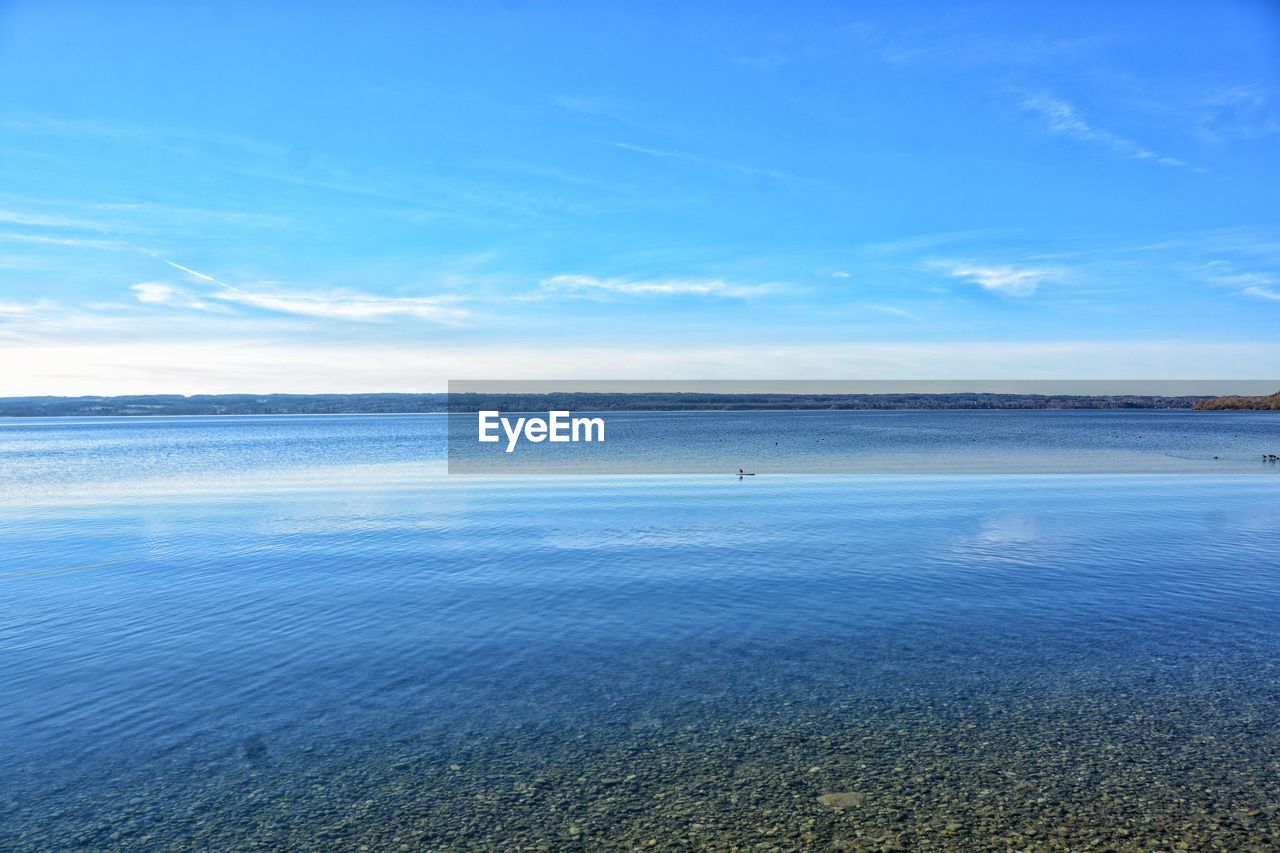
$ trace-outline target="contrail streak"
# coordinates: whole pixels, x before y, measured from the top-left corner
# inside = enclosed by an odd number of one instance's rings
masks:
[[[237,288],[221,281],[211,276],[167,259],[156,253],[138,246],[130,244],[134,248],[141,252],[193,277],[212,283],[231,291],[238,292]]]

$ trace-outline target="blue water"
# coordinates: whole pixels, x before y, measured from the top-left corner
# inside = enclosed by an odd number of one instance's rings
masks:
[[[1264,453],[1280,453],[1280,418],[1273,412],[1203,412],[1188,410],[1048,410],[812,411],[609,412],[596,415],[607,423],[605,442],[554,443],[519,441],[513,449],[500,430],[497,443],[479,443],[476,414],[457,414],[450,417],[448,448],[450,473],[724,473],[743,467],[761,473],[987,474],[1008,473],[1276,473],[1276,466],[1260,465]]]
[[[1266,849],[1280,835],[1280,479],[1265,468],[1226,473],[811,476],[445,476],[441,417],[357,417],[3,421],[0,442],[0,848],[25,850],[292,847],[396,849],[655,849],[1114,848]],[[1083,448],[1105,444],[1117,421],[1106,412],[1071,415]],[[1280,437],[1280,417],[1250,419],[1253,438]],[[900,419],[901,429],[936,427],[940,412]]]

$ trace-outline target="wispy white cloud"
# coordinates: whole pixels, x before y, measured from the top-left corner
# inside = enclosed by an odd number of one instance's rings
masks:
[[[1214,85],[1203,80],[1154,80],[1126,75],[1114,75],[1113,82],[1125,90],[1119,94],[1126,106],[1167,124],[1185,129],[1209,144],[1218,145],[1239,140],[1254,141],[1280,132],[1280,115],[1272,101],[1274,96],[1267,87],[1255,84]]]
[[[568,111],[607,118],[632,126],[637,126],[636,122],[627,115],[623,104],[615,99],[595,96],[571,95],[562,95],[553,98],[552,102],[557,106]]]
[[[119,250],[126,248],[124,244],[117,240],[40,235],[10,232],[0,233],[0,243],[36,244],[43,246],[57,246],[61,247],[95,249],[109,251]]]
[[[1021,267],[1010,265],[945,264],[952,276],[966,279],[980,285],[984,290],[1014,297],[1026,297],[1034,293],[1042,282],[1057,276],[1060,272],[1051,268],[1031,267]]]
[[[892,315],[919,322],[923,319],[915,314],[905,309],[896,306],[879,304],[865,304],[864,302],[863,307],[870,310]]]
[[[278,313],[322,319],[370,322],[400,318],[421,319],[450,324],[461,322],[468,314],[459,304],[461,297],[450,295],[419,297],[386,296],[341,289],[330,290],[260,289],[230,285],[211,275],[178,263],[151,252],[145,253],[201,282],[216,285],[217,290],[201,294],[163,282],[146,282],[132,286],[135,297],[146,304],[210,311],[224,310],[230,304]]]
[[[99,224],[78,218],[12,210],[0,210],[0,222],[11,225],[47,228],[80,229],[89,229],[96,230],[100,228]]]
[[[1280,301],[1280,291],[1259,285],[1251,285],[1244,288],[1241,292],[1246,295],[1274,301]]]
[[[617,278],[604,279],[585,275],[559,275],[541,281],[541,285],[544,290],[586,295],[590,294],[613,293],[629,295],[662,296],[678,296],[683,295],[712,296],[745,299],[777,293],[783,286],[776,283],[754,284],[742,284],[716,279],[688,279],[632,280]]]
[[[216,302],[197,293],[163,282],[144,282],[131,286],[137,300],[143,304],[183,308],[220,313],[227,313],[230,309],[227,305]]]
[[[173,304],[180,290],[166,283],[154,282],[134,284],[132,288],[138,301],[149,304]]]
[[[840,36],[853,39],[867,55],[888,63],[898,65],[919,65],[948,69],[964,69],[988,67],[1018,68],[1044,66],[1058,66],[1065,62],[1079,62],[1083,56],[1094,51],[1105,43],[1106,38],[1098,37],[1048,39],[1034,36],[1007,38],[978,35],[967,29],[946,29],[944,25],[897,32],[866,20],[845,25],[834,31]]]
[[[776,48],[767,48],[753,53],[735,56],[734,61],[741,65],[761,71],[770,72],[791,64],[797,59],[797,52]],[[811,52],[804,51],[799,55],[803,56]]]
[[[1280,116],[1269,102],[1268,94],[1258,86],[1237,85],[1218,89],[1192,102],[1190,109],[1198,118],[1200,127],[1205,136],[1213,140],[1236,138],[1250,140],[1259,139],[1280,132]]]
[[[144,304],[226,313],[231,304],[278,313],[316,318],[367,322],[393,319],[398,317],[429,320],[444,323],[458,323],[466,317],[467,312],[457,304],[459,298],[451,296],[421,297],[390,297],[342,290],[326,291],[258,291],[239,289],[219,291],[203,295],[162,282],[148,282],[132,286],[135,297]]]
[[[1160,154],[1120,135],[1093,125],[1086,120],[1074,105],[1044,93],[1023,96],[1019,106],[1024,110],[1039,115],[1046,123],[1048,130],[1052,133],[1103,146],[1127,158],[1154,162],[1166,167],[1190,168],[1190,164],[1182,160]]]
[[[53,308],[55,304],[47,300],[40,300],[35,302],[24,302],[0,301],[0,320],[25,317],[35,313]]]
[[[836,271],[831,273],[832,277],[842,279],[847,279],[851,277],[850,273],[846,271]]]
[[[218,298],[259,309],[316,318],[361,321],[374,321],[405,317],[445,323],[458,323],[466,317],[467,311],[457,305],[459,298],[451,296],[421,297],[388,297],[342,290],[322,292],[287,291],[273,292],[249,292],[238,290],[233,293],[219,294]]]
[[[1253,271],[1241,271],[1230,262],[1223,260],[1214,260],[1204,265],[1202,269],[1209,280],[1214,284],[1232,289],[1245,296],[1273,301],[1280,301],[1280,277],[1269,273]]]
[[[684,152],[657,149],[623,142],[609,142],[611,146],[623,150],[641,154],[655,158],[680,160],[737,172],[747,175],[810,183],[821,183],[815,180],[772,169],[755,167]]]
[[[48,299],[39,300],[24,302],[6,300],[0,302],[0,344],[11,343],[20,346],[33,342],[48,341],[52,339],[73,340],[86,340],[98,333],[122,334],[128,322],[115,305],[106,306],[96,305],[74,306]]]

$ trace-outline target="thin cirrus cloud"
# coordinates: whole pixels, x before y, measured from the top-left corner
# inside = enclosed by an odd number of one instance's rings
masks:
[[[762,168],[710,158],[684,152],[664,150],[622,142],[609,142],[612,147],[622,150],[644,155],[653,158],[679,160],[731,171],[752,176],[766,177],[775,179],[811,183],[818,183],[811,179],[768,168]]]
[[[459,298],[452,296],[412,297],[392,297],[345,290],[317,291],[293,290],[257,290],[229,284],[211,275],[181,264],[141,247],[134,248],[199,282],[204,290],[194,291],[164,282],[145,282],[133,286],[135,298],[145,304],[225,313],[228,305],[237,305],[277,313],[320,319],[367,322],[404,318],[427,320],[445,324],[457,324],[466,318],[468,312],[457,305]]]
[[[1280,301],[1280,290],[1274,289],[1260,285],[1251,285],[1245,287],[1241,292],[1247,295],[1259,298],[1275,301]]]
[[[132,286],[135,297],[139,302],[150,305],[160,305],[220,313],[227,313],[231,310],[228,306],[189,291],[164,282],[143,282]]]
[[[952,276],[965,279],[977,284],[987,291],[1014,297],[1026,297],[1034,294],[1042,282],[1057,275],[1057,271],[1045,268],[1002,265],[952,264],[949,271]]]
[[[24,317],[45,309],[53,307],[53,303],[46,300],[42,300],[37,302],[25,303],[0,301],[0,319]]]
[[[461,322],[467,315],[467,311],[457,305],[458,298],[451,296],[419,297],[391,297],[344,290],[319,291],[279,290],[256,290],[230,285],[212,276],[148,252],[159,260],[201,282],[216,286],[217,290],[201,292],[163,282],[143,282],[132,286],[136,300],[145,304],[227,314],[233,304],[272,312],[312,318],[364,322],[374,322],[399,318],[420,319],[449,324]]]
[[[1191,168],[1187,162],[1155,152],[1129,139],[1090,124],[1074,105],[1044,93],[1026,95],[1019,104],[1023,110],[1040,116],[1051,133],[1102,146],[1130,159],[1151,161],[1163,166],[1177,168]]]
[[[456,306],[454,297],[385,297],[347,291],[319,292],[296,292],[258,293],[238,291],[233,294],[219,294],[222,299],[265,310],[316,318],[361,321],[374,321],[404,317],[447,323],[460,322],[466,315],[466,311]]]
[[[907,319],[918,322],[923,322],[921,317],[905,309],[896,306],[888,305],[864,303],[863,307],[869,310]]]
[[[746,299],[773,294],[782,288],[777,284],[742,284],[716,279],[688,279],[632,280],[617,278],[601,278],[584,275],[557,275],[542,281],[541,285],[544,291],[570,294],[582,296],[613,294],[644,296],[707,296]]]
[[[1280,301],[1280,279],[1271,274],[1248,271],[1240,271],[1229,262],[1221,260],[1214,260],[1205,265],[1204,269],[1211,281],[1216,284],[1234,289],[1242,295],[1272,301]]]

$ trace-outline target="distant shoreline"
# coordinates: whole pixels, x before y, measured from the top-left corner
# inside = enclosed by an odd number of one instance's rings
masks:
[[[0,417],[107,417],[360,414],[368,415],[465,413],[486,409],[506,411],[658,412],[721,411],[1050,410],[1188,410],[1211,411],[1280,409],[1280,394],[1264,397],[1219,397],[1205,396],[1021,394],[993,393],[736,394],[640,392],[634,393],[556,393],[532,394],[460,394],[434,393],[410,394],[273,394],[84,396],[78,397],[33,396],[0,398]]]
[[[1219,397],[1203,400],[1196,404],[1194,409],[1204,411],[1263,411],[1280,410],[1280,392],[1271,395],[1258,397],[1234,396]]]

